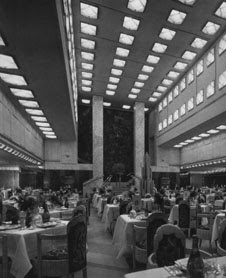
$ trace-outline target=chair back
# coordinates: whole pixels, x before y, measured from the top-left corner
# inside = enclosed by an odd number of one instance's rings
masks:
[[[2,235],[1,237],[0,235],[0,247],[2,251],[2,262],[0,264],[0,276],[3,278],[7,278],[8,276],[8,259],[7,242],[7,237],[6,235]]]
[[[86,268],[87,263],[86,252],[87,230],[86,220],[86,216],[81,214],[76,216],[68,223],[67,228],[67,233],[68,251],[69,269],[69,273],[73,273],[82,269]]]
[[[188,202],[184,201],[183,201],[179,203],[178,208],[178,226],[183,229],[183,228],[188,229],[190,226],[190,207]]]
[[[77,204],[77,206],[82,205],[86,207],[86,212],[87,224],[89,223],[90,209],[90,200],[87,198],[80,198],[80,199]]]
[[[134,224],[133,227],[133,270],[137,269],[136,268],[136,262],[142,263],[145,264],[147,263],[147,251],[146,247],[147,243],[147,236],[146,227],[144,227],[138,226]]]
[[[154,240],[154,252],[156,255],[156,261],[159,267],[174,265],[175,261],[177,260],[185,257],[185,236],[184,234],[179,227],[176,226],[171,224],[165,224],[158,228],[155,235]]]
[[[154,212],[150,214],[146,222],[147,232],[147,256],[148,256],[153,252],[154,246],[154,237],[156,232],[159,227],[167,223],[168,222],[167,215],[161,212]]]

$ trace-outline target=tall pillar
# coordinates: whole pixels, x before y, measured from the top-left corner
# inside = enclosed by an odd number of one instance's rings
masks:
[[[93,107],[92,111],[93,125],[93,178],[97,178],[100,177],[100,179],[96,179],[95,186],[100,187],[103,183],[103,97],[97,96],[93,96],[93,104],[92,102]]]
[[[145,120],[144,103],[138,102],[135,103],[134,116],[134,172],[135,176],[140,177],[142,177],[142,170],[144,158],[145,142]],[[136,180],[136,184],[138,187],[139,183],[139,181],[137,178]]]

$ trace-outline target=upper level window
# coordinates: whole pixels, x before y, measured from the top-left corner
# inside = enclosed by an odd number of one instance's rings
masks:
[[[158,126],[158,130],[161,131],[163,127],[162,128],[162,123],[160,122]]]
[[[197,72],[196,70],[196,75],[198,76],[202,73],[204,69],[203,60],[200,60],[197,64],[196,68]]]
[[[183,78],[180,83],[180,91],[182,92],[186,87],[186,83],[185,78]]]
[[[207,66],[208,66],[212,64],[214,62],[215,58],[215,52],[213,47],[208,53],[207,56],[207,62],[206,60]]]
[[[193,69],[188,73],[187,80],[188,84],[189,84],[194,81],[194,70]]]
[[[211,96],[215,93],[215,83],[213,80],[207,87],[207,89],[206,94],[207,98]]]
[[[168,96],[168,103],[172,102],[173,98],[172,92],[170,92]]]
[[[177,109],[174,113],[174,121],[176,121],[179,117],[179,110]]]
[[[180,116],[181,116],[185,115],[186,111],[186,108],[184,103],[180,108]]]
[[[221,89],[226,85],[226,71],[224,71],[219,77],[219,79],[218,88]]]
[[[168,118],[168,125],[171,125],[173,121],[173,117],[171,113]]]
[[[175,87],[173,93],[174,91],[174,97],[177,97],[179,94],[179,87],[177,86]]]
[[[167,119],[164,119],[163,122],[163,128],[166,128],[167,126]]]
[[[163,100],[163,108],[167,106],[167,99],[166,96]]]
[[[219,46],[218,51],[220,56],[226,49],[226,33],[221,39],[219,43]]]
[[[162,111],[163,108],[162,103],[163,102],[160,102],[158,108],[159,113],[161,111]]]
[[[201,90],[197,93],[196,98],[196,104],[198,105],[203,102],[204,98],[204,92],[205,91]]]
[[[192,110],[194,107],[194,98],[193,97],[189,99],[188,102],[187,107],[188,111]]]

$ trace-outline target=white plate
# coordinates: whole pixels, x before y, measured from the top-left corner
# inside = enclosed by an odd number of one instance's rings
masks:
[[[52,227],[56,226],[58,224],[55,222],[45,222],[47,223],[37,224],[37,227],[41,228],[45,228]]]

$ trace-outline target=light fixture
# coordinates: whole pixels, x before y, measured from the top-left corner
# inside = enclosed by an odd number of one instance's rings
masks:
[[[95,36],[96,35],[97,27],[94,25],[89,24],[82,22],[81,23],[81,32],[88,35],[91,35]]]
[[[134,40],[134,36],[129,35],[122,33],[121,33],[119,38],[119,42],[127,45],[132,45]]]
[[[81,38],[81,45],[83,48],[92,49],[92,50],[95,49],[95,41],[87,39]]]
[[[169,86],[174,82],[171,80],[167,79],[163,79],[162,84],[168,86]]]
[[[208,41],[200,38],[195,38],[191,44],[192,47],[200,49],[204,47],[206,44],[207,42]]]
[[[181,143],[178,144],[182,146],[188,145],[189,144],[185,142],[181,142]]]
[[[178,77],[180,73],[174,71],[170,71],[167,75],[169,78],[173,78],[174,79]]]
[[[49,138],[50,139],[54,139],[58,138],[54,135],[46,135],[45,137]]]
[[[174,145],[175,148],[181,148],[183,146],[181,145]]]
[[[111,105],[111,103],[109,102],[103,102],[103,105],[106,107],[110,107]]]
[[[89,60],[89,61],[93,61],[94,59],[94,54],[92,53],[82,51],[81,54],[82,59]]]
[[[148,0],[129,0],[128,3],[128,9],[132,10],[136,12],[143,12],[145,8],[147,1]]]
[[[219,132],[219,130],[211,129],[206,132],[210,134],[215,134]]]
[[[219,125],[221,126],[217,126],[216,129],[222,130],[226,130],[226,125]]]
[[[195,140],[189,139],[185,140],[186,143],[191,143],[195,142]]]
[[[195,136],[190,139],[194,140],[201,140],[202,138],[198,136]]]
[[[197,54],[194,52],[189,51],[185,51],[183,55],[182,56],[183,59],[191,60],[194,59]]]
[[[132,99],[136,99],[137,97],[137,95],[131,94],[130,95],[129,93],[128,98]]]
[[[106,94],[110,96],[111,96],[115,95],[115,91],[110,90],[106,90]]]
[[[139,74],[137,78],[137,79],[142,80],[147,80],[149,77],[149,75]]]
[[[11,93],[12,92],[14,96],[24,98],[34,98],[34,97],[32,93],[32,91],[23,89],[11,88],[10,89]]]
[[[203,26],[202,32],[209,35],[213,35],[217,32],[220,27],[221,26],[217,24],[212,22],[208,21],[204,27]]]
[[[144,110],[145,112],[149,111],[149,108],[146,108],[145,106]]]
[[[47,122],[47,121],[46,117],[36,116],[31,116],[31,118],[35,121],[40,122],[38,121],[43,122]]]
[[[176,62],[176,64],[174,66],[175,69],[179,70],[183,70],[187,67],[187,63],[180,62]]]
[[[25,100],[19,100],[19,103],[24,106],[27,107],[34,108],[38,108],[39,106],[38,102],[37,101]]]
[[[40,126],[39,129],[43,131],[52,131],[52,128],[50,127],[44,127]]]
[[[90,104],[90,100],[88,99],[81,99],[81,102],[85,104]]]
[[[93,70],[93,64],[87,63],[81,63],[83,69],[88,70]]]
[[[4,82],[15,85],[22,86],[27,86],[27,82],[25,80],[23,76],[11,74],[4,73],[0,72],[0,77]]]
[[[131,106],[127,105],[123,105],[122,107],[123,109],[127,109],[127,110],[131,108]]]
[[[113,84],[109,84],[108,83],[107,88],[111,90],[116,90],[117,89],[117,85]]]
[[[124,48],[118,47],[117,47],[116,51],[116,55],[123,57],[128,57],[130,50]]]
[[[197,136],[202,137],[204,137],[202,138],[208,137],[211,135],[206,133],[202,133]]]
[[[0,46],[5,46],[5,44],[3,40],[2,36],[0,36]]]
[[[80,4],[81,14],[81,15],[89,18],[96,19],[98,18],[98,8],[94,6],[86,4],[81,2]]]
[[[174,37],[176,33],[176,32],[167,28],[162,28],[161,33],[160,31],[159,37],[162,39],[168,40],[172,40]]]
[[[141,90],[137,88],[132,88],[131,91],[131,93],[135,93],[136,94],[140,93]]]
[[[135,87],[142,88],[144,85],[144,83],[142,82],[135,82],[134,85]]]
[[[184,4],[192,6],[195,2],[197,0],[177,0],[180,2]]]
[[[154,43],[154,46],[152,47],[152,51],[159,53],[164,53],[166,51],[167,47],[167,45],[159,43]]]
[[[124,28],[135,31],[138,29],[140,22],[140,20],[135,19],[131,17],[126,16],[124,17],[123,26]]]
[[[147,59],[145,60],[149,63],[156,64],[159,62],[160,58],[160,57],[152,55],[148,55]]]
[[[118,69],[111,69],[111,74],[119,76],[121,76],[123,71]]]
[[[86,72],[82,72],[82,77],[85,78],[92,78],[93,77],[93,73]]]
[[[109,82],[113,83],[117,83],[115,84],[119,83],[120,79],[115,77],[110,77],[109,80]]]
[[[36,125],[40,127],[50,127],[50,124],[45,122],[35,122]]]
[[[145,65],[144,64],[141,70],[144,72],[151,73],[154,69],[154,67]]]
[[[90,80],[86,80],[82,79],[81,82],[82,80],[82,85],[88,86],[92,86],[92,81]]]
[[[167,89],[167,87],[163,86],[159,86],[158,85],[157,90],[161,92],[165,92]]]
[[[148,101],[153,102],[157,101],[157,98],[153,97],[149,97]]]
[[[48,135],[55,135],[55,133],[51,131],[43,131],[43,134]]]
[[[124,67],[126,62],[125,60],[118,59],[114,59],[113,61],[113,65],[116,66],[120,67]]]
[[[215,14],[216,15],[225,19],[226,17],[226,2],[223,2],[216,11]]]
[[[18,69],[18,67],[14,60],[14,58],[8,55],[2,54],[0,54],[0,66],[1,68],[12,69]]]
[[[91,92],[91,87],[83,86],[82,85],[82,90],[86,92]]]
[[[42,110],[35,109],[31,109],[27,108],[25,110],[28,114],[33,115],[39,116],[43,116],[44,114]]]
[[[173,9],[170,14],[168,18],[168,21],[171,23],[180,25],[181,24],[182,24],[186,16],[186,13],[176,10]]]
[[[153,92],[152,96],[155,97],[160,97],[162,94],[159,92]]]

